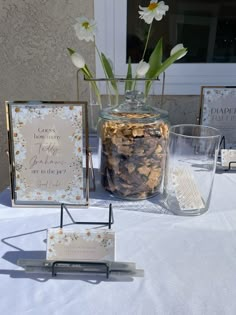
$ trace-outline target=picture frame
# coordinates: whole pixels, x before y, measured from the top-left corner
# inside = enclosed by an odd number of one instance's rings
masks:
[[[220,130],[222,138],[222,143],[224,143],[224,148],[229,149],[236,148],[236,86],[202,86],[201,89],[200,103],[199,116],[199,124],[214,127]]]
[[[11,194],[12,206],[53,207],[64,204],[74,207],[83,206],[88,206],[89,196],[89,161],[90,157],[89,148],[88,125],[88,117],[87,102],[71,101],[5,101],[7,122],[9,157]]]

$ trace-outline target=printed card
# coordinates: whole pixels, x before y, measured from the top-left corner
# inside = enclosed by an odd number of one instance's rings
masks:
[[[107,260],[114,261],[115,257],[115,232],[108,229],[93,229],[77,230],[73,228],[53,228],[48,230],[47,239],[47,260],[85,260]]]
[[[173,169],[172,174],[172,180],[176,195],[177,201],[178,199],[180,209],[184,211],[188,210],[201,209],[205,207],[205,205],[201,196],[201,193],[199,189],[196,181],[192,172],[190,168],[186,167],[177,167]]]
[[[222,149],[221,152],[221,162],[222,166],[227,167],[229,167],[230,161],[231,163],[230,167],[232,168],[236,167],[236,150],[230,149]]]

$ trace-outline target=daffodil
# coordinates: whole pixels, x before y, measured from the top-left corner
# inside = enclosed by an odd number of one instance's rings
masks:
[[[157,2],[159,1],[157,0],[151,0],[149,5],[148,7],[144,7],[140,6],[139,7],[141,11],[139,11],[140,17],[142,19],[148,24],[151,24],[155,18],[158,21],[160,21],[165,14],[169,9],[169,5],[165,5],[164,1]]]
[[[93,41],[94,41],[95,32],[96,28],[96,24],[94,20],[89,20],[88,18],[84,17],[76,18],[77,22],[74,26],[75,31],[78,38],[78,39],[88,41],[86,42]]]
[[[141,60],[138,65],[136,71],[136,73],[137,77],[141,78],[144,77],[145,77],[145,76],[148,71],[150,67],[150,65],[146,62],[142,60]]]
[[[177,45],[173,47],[170,53],[170,56],[174,55],[175,53],[180,51],[180,50],[184,49],[184,48],[183,44],[177,44]],[[177,59],[177,60],[182,58],[183,57],[187,54],[187,50],[185,50]]]

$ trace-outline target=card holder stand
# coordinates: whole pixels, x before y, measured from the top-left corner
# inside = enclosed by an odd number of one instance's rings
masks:
[[[67,266],[68,271],[69,269],[73,270],[73,266],[77,266],[87,270],[88,273],[102,273],[106,274],[106,278],[109,279],[109,275],[111,271],[110,269],[110,265],[108,262],[92,261],[62,261],[58,260],[53,262],[51,266],[52,273],[52,277],[55,277],[57,274],[57,269],[59,270],[60,266]],[[87,222],[81,221],[75,221],[66,205],[62,203],[61,205],[60,220],[60,228],[63,228],[63,224],[64,212],[65,211],[71,220],[73,224],[92,225],[103,225],[108,226],[108,229],[111,229],[111,226],[114,222],[114,217],[113,213],[112,204],[109,205],[109,215],[108,220],[107,222],[85,221]]]
[[[220,141],[219,148],[220,148],[219,152],[221,149],[226,149],[226,140],[225,136],[222,136],[221,140]],[[224,168],[224,171],[232,171],[230,170],[234,171],[231,166],[234,164],[236,165],[236,161],[229,161],[228,166],[225,170]],[[219,158],[221,158],[221,154],[219,154]]]
[[[219,162],[221,159],[221,149],[225,149],[226,147],[226,143],[225,136],[222,136],[219,144],[219,148],[218,157],[217,158]]]
[[[89,187],[89,191],[94,191],[92,192],[96,191],[95,175],[94,171],[93,162],[92,153],[89,149],[88,155],[89,163],[89,175],[90,179],[89,183],[91,183],[91,185]]]
[[[114,224],[114,217],[113,213],[112,204],[109,205],[109,214],[108,221],[106,222],[87,221],[85,222],[79,221],[75,221],[66,205],[62,203],[61,205],[60,218],[60,228],[63,228],[64,210],[65,211],[71,220],[73,224],[90,225],[103,225],[108,226],[108,229],[111,229],[111,225]]]
[[[24,268],[27,273],[45,274],[50,273],[54,278],[58,273],[65,274],[73,274],[90,275],[99,276],[105,274],[106,278],[109,279],[110,275],[116,278],[129,277],[144,277],[144,270],[140,269],[136,269],[136,264],[132,262],[128,262],[106,261],[107,260],[101,261],[64,261],[60,260],[56,261],[52,261],[36,259],[19,259],[17,262],[18,265]]]
[[[228,168],[224,170],[227,171],[232,171],[230,170],[235,171],[236,171],[236,170],[232,169],[231,166],[233,164],[235,164],[236,167],[236,161],[230,161],[228,165]]]
[[[221,136],[223,137],[221,138],[219,146],[220,150],[223,149],[227,148],[226,147],[226,143],[225,136]]]
[[[88,261],[54,261],[52,264],[51,269],[52,267],[52,277],[55,277],[57,274],[57,268],[60,268],[60,266],[67,266],[68,269],[70,269],[70,267],[76,265],[74,266],[82,267],[84,271],[84,272],[93,273],[99,274],[102,273],[106,274],[106,278],[109,279],[109,275],[111,272],[110,267],[108,262],[102,262],[94,261],[96,262]]]

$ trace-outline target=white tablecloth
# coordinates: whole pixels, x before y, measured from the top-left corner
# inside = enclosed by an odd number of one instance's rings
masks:
[[[136,262],[137,267],[145,270],[145,278],[123,278],[119,281],[108,280],[103,276],[98,277],[64,276],[59,274],[56,278],[35,274],[27,274],[16,263],[19,258],[45,258],[46,245],[45,241],[47,228],[59,225],[59,209],[51,208],[47,209],[35,208],[11,208],[9,190],[0,193],[0,233],[1,237],[0,284],[0,314],[8,315],[33,314],[81,315],[85,314],[150,315],[154,314],[173,315],[213,315],[236,314],[236,173],[228,173],[216,174],[209,212],[197,217],[181,217],[161,212],[159,206],[152,202],[153,207],[158,211],[147,212],[119,209],[119,205],[114,205],[115,224],[113,228],[116,232],[116,260]],[[107,208],[98,207],[99,203],[92,200],[93,207],[81,210],[72,210],[73,217],[85,220],[91,220],[95,217],[99,220],[107,220]]]

